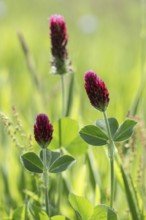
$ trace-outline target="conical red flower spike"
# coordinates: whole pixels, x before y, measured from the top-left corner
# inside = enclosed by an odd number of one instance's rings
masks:
[[[67,30],[65,21],[62,15],[52,15],[49,20],[50,24],[50,32],[51,44],[52,62],[51,60],[52,68],[53,72],[57,74],[64,74],[68,72],[69,72],[70,64],[68,58],[68,54],[66,46],[67,46],[68,40]]]
[[[90,101],[93,106],[100,111],[104,112],[106,109],[109,103],[109,93],[106,87],[104,82],[99,78],[95,72],[90,70],[91,71],[87,71],[84,76],[85,82],[84,86],[85,86],[86,91]]]
[[[47,115],[45,114],[41,114],[37,115],[35,124],[34,125],[34,135],[35,139],[40,146],[40,147],[44,148],[48,148],[47,147],[51,141],[52,140],[53,128],[53,127],[49,120]]]

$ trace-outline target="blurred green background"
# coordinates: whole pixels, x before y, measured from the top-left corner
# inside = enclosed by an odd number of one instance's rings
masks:
[[[86,95],[83,86],[83,76],[84,72],[90,69],[96,71],[101,78],[105,81],[110,92],[111,103],[109,109],[109,114],[118,116],[121,120],[126,115],[132,104],[135,97],[142,78],[141,65],[141,56],[142,36],[141,26],[144,14],[141,7],[141,2],[137,0],[127,0],[118,1],[114,0],[110,1],[106,0],[102,1],[89,1],[85,0],[73,1],[58,0],[50,1],[43,0],[38,2],[32,1],[1,1],[1,15],[0,19],[1,31],[1,42],[0,46],[1,60],[0,70],[1,94],[1,109],[6,112],[14,105],[26,116],[32,118],[33,114],[44,109],[36,93],[36,89],[34,86],[26,66],[25,61],[17,36],[18,31],[22,32],[36,63],[36,67],[39,74],[40,81],[45,84],[46,94],[48,97],[47,109],[53,118],[59,115],[51,112],[57,112],[58,108],[58,102],[56,101],[58,97],[58,78],[50,75],[50,51],[49,28],[48,19],[51,14],[62,14],[67,22],[69,41],[68,45],[69,55],[74,67],[76,82],[75,94],[77,99],[74,104],[75,109],[73,113],[77,118],[80,112],[85,120],[93,120],[97,114],[95,110],[90,106],[86,96],[84,101],[82,97]],[[55,102],[51,96],[55,97]],[[86,112],[90,112],[89,116]]]
[[[73,103],[70,116],[74,119],[78,120],[79,126],[92,123],[98,118],[103,116],[98,112],[90,105],[84,90],[84,83],[83,76],[86,71],[92,69],[104,80],[108,88],[110,95],[110,103],[108,109],[108,116],[115,116],[121,122],[132,109],[135,104],[138,103],[138,110],[136,113],[146,120],[145,110],[146,106],[145,99],[146,92],[145,87],[146,49],[146,4],[144,0],[76,0],[72,1],[66,0],[43,0],[39,1],[31,0],[20,1],[14,0],[0,0],[0,111],[5,113],[8,117],[16,119],[12,110],[12,106],[15,106],[23,125],[25,132],[33,136],[33,126],[37,113],[44,112],[48,114],[53,123],[60,117],[61,107],[60,77],[50,74],[50,50],[49,27],[48,18],[53,14],[59,14],[63,15],[66,21],[69,38],[68,47],[69,57],[72,62],[75,76]],[[10,195],[10,200],[14,200],[13,209],[23,202],[18,189],[17,177],[21,178],[20,175],[21,171],[19,159],[19,152],[7,135],[4,127],[0,125],[1,132],[0,137],[0,166],[5,170],[3,175],[8,175],[8,185],[5,189],[4,177],[1,173],[0,189],[1,201],[7,203],[5,196]],[[36,68],[37,76],[42,87],[41,94],[36,86],[32,76],[27,68],[26,61],[17,35],[18,31],[22,33],[26,41],[35,64]],[[76,183],[73,190],[82,194],[84,190],[76,190],[80,187]],[[106,176],[106,172],[108,164],[106,163],[101,175]],[[84,161],[84,158],[80,158],[78,166]],[[105,177],[104,183],[106,186],[108,177]],[[101,155],[105,157],[103,151],[99,150]],[[117,203],[120,207],[121,202]],[[69,77],[65,76],[66,80]]]

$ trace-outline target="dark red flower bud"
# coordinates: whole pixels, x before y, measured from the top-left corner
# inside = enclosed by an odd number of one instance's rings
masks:
[[[41,114],[37,115],[36,119],[36,123],[34,125],[34,135],[35,139],[40,146],[40,147],[44,148],[48,148],[47,147],[52,139],[53,129],[53,127],[49,120],[47,115],[45,114]]]
[[[50,25],[50,30],[51,44],[52,62],[53,71],[54,73],[63,74],[67,72],[68,72],[68,67],[69,63],[68,59],[68,55],[66,47],[68,42],[68,38],[66,24],[64,18],[60,15],[54,15],[49,18]]]
[[[108,105],[109,101],[109,93],[106,87],[104,82],[99,78],[95,72],[91,71],[87,71],[84,76],[85,82],[84,86],[85,86],[86,91],[90,101],[93,106],[100,111],[104,112],[106,109]]]

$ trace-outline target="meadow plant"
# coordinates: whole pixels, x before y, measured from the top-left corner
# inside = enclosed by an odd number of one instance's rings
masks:
[[[67,90],[67,84],[64,80],[64,75],[69,73],[73,73],[71,63],[68,57],[68,52],[67,47],[68,41],[67,26],[64,17],[60,15],[54,14],[56,15],[52,15],[49,19],[50,29],[51,52],[51,64],[52,70],[50,71],[54,74],[58,74],[60,77],[61,81],[61,85],[62,105],[62,111],[59,118],[58,123],[58,129],[60,130],[59,135],[60,152],[62,155],[62,145],[61,141],[62,137],[62,122],[61,118],[62,118],[68,115],[70,111],[72,102],[71,103],[72,98],[73,88],[74,74],[70,74],[70,82],[68,86],[69,87]],[[58,210],[60,213],[60,208],[62,189],[62,178],[61,173],[58,178],[58,200],[57,202]],[[67,95],[67,91],[68,89],[68,93]]]
[[[45,114],[40,114],[36,116],[36,121],[34,125],[34,136],[36,141],[40,147],[41,149],[40,154],[39,156],[33,152],[28,152],[22,155],[21,156],[21,160],[25,168],[31,172],[36,173],[42,173],[43,175],[44,190],[45,200],[45,208],[46,212],[49,217],[51,216],[50,210],[49,191],[48,192],[49,186],[49,177],[48,173],[59,173],[65,170],[70,167],[71,164],[75,161],[73,157],[66,155],[61,156],[59,152],[55,152],[48,149],[47,149],[52,139],[53,135],[53,127],[49,120],[48,116]]]
[[[46,211],[49,217],[49,206],[48,189],[48,181],[47,164],[47,148],[52,139],[53,131],[53,127],[48,118],[47,115],[43,114],[39,114],[36,119],[36,123],[34,125],[34,135],[35,139],[39,145],[42,149],[43,157],[43,173],[44,181],[45,195],[45,199]]]
[[[21,155],[21,160],[24,167],[31,172],[34,173],[42,174],[43,178],[44,191],[45,203],[45,210],[49,218],[52,214],[50,197],[49,196],[49,188],[50,186],[49,173],[60,173],[64,171],[70,167],[70,165],[76,160],[72,156],[68,155],[64,155],[62,149],[62,129],[63,123],[60,117],[58,121],[59,135],[58,133],[59,144],[59,148],[57,152],[52,150],[48,149],[53,138],[53,133],[54,129],[52,124],[51,124],[47,115],[45,114],[37,114],[36,121],[34,125],[34,137],[41,149],[40,151],[40,155],[38,155],[32,151],[29,151]],[[66,115],[66,112],[70,112],[69,111],[71,104],[70,100],[72,95],[72,87],[68,89],[69,93],[67,101],[69,102],[65,104],[65,95],[64,78],[64,74],[68,73],[72,73],[71,63],[68,58],[68,54],[66,46],[68,42],[68,38],[66,24],[63,16],[59,15],[52,15],[49,19],[50,27],[51,49],[51,57],[52,55],[51,61],[52,73],[57,74],[61,77],[62,97],[62,117]],[[61,175],[59,175],[58,186],[59,186],[58,191],[58,201],[56,205],[56,209],[59,210],[60,208],[61,190],[62,180]],[[22,47],[24,45],[24,41],[19,33],[20,40]],[[69,87],[72,83],[72,77],[71,79]]]
[[[65,98],[65,93],[64,78],[64,74],[68,73],[72,73],[73,73],[72,69],[71,62],[68,57],[67,45],[68,41],[68,37],[66,23],[63,16],[59,15],[52,15],[49,19],[50,29],[51,49],[51,63],[52,71],[50,71],[54,74],[59,74],[61,78],[62,101],[62,116],[65,116],[69,110],[71,103],[70,101],[72,96],[72,86],[71,86],[73,83],[73,74],[72,74],[71,79],[69,86],[71,89],[68,95],[68,103],[66,103]]]
[[[52,73],[61,75],[69,72],[69,65],[67,48],[68,38],[67,30],[65,21],[62,15],[52,15],[49,20],[50,24],[50,30],[51,46],[51,50],[52,58],[51,62],[52,68]]]
[[[100,119],[96,120],[96,125],[88,125],[81,129],[80,131],[80,135],[83,139],[83,140],[89,144],[94,146],[98,146],[107,145],[108,152],[108,156],[110,161],[111,185],[110,207],[111,208],[113,208],[114,190],[114,159],[115,155],[117,155],[115,143],[116,142],[124,141],[128,139],[133,133],[133,129],[136,124],[135,120],[130,119],[126,119],[120,126],[116,118],[108,118],[107,115],[106,110],[109,104],[110,99],[109,98],[109,93],[104,82],[103,82],[95,72],[90,70],[85,73],[84,78],[85,82],[84,86],[85,88],[91,104],[95,108],[103,113],[104,120]]]
[[[68,37],[66,23],[62,15],[52,15],[49,19],[50,28],[51,50],[51,61],[52,73],[61,77],[62,99],[62,112],[61,116],[57,122],[57,126],[52,125],[47,115],[43,113],[37,115],[34,125],[34,138],[39,146],[39,155],[32,151],[32,148],[23,148],[23,151],[28,151],[21,155],[21,161],[24,167],[31,173],[40,175],[43,181],[43,186],[44,190],[43,197],[43,203],[39,207],[28,204],[28,211],[31,217],[36,220],[38,219],[53,220],[65,220],[68,218],[61,216],[52,216],[55,214],[52,210],[52,203],[50,193],[51,182],[50,175],[52,173],[54,174],[59,173],[58,186],[57,192],[58,200],[56,206],[58,206],[56,210],[60,213],[60,199],[63,193],[61,188],[62,182],[62,176],[59,174],[69,168],[75,161],[74,157],[65,154],[61,147],[66,147],[65,152],[71,152],[68,146],[74,143],[73,147],[79,148],[84,144],[80,141],[81,137],[88,145],[97,146],[107,146],[108,157],[110,162],[110,205],[101,204],[94,207],[91,203],[83,197],[75,196],[77,195],[69,193],[69,201],[76,213],[77,219],[87,220],[98,220],[102,219],[113,220],[117,220],[118,217],[114,208],[115,177],[114,173],[115,163],[119,166],[127,191],[126,192],[130,198],[132,216],[134,220],[140,220],[140,218],[136,211],[132,198],[126,176],[118,152],[116,145],[119,142],[127,141],[132,136],[134,127],[137,124],[135,120],[127,118],[120,126],[116,118],[108,118],[107,113],[107,109],[110,103],[110,97],[109,92],[104,82],[94,71],[90,70],[85,73],[84,78],[85,82],[84,86],[90,102],[92,106],[103,114],[103,119],[97,119],[96,124],[94,125],[88,125],[84,127],[79,131],[80,137],[76,131],[77,138],[74,134],[74,131],[77,126],[69,119],[63,119],[63,117],[68,115],[69,110],[71,107],[71,99],[73,91],[72,82],[74,74],[71,74],[72,77],[70,82],[67,97],[68,95],[67,103],[65,100],[65,96],[64,75],[67,73],[73,73],[71,63],[68,57],[67,45],[68,43]],[[25,216],[27,204],[24,209],[19,209],[14,212],[14,220],[18,220],[23,214],[23,219],[29,219],[27,213]],[[11,122],[1,113],[0,117],[5,124],[9,133],[10,133]],[[24,46],[24,41],[21,35],[19,35],[23,49],[28,56],[28,51]],[[32,72],[33,68],[30,64],[30,58],[28,57],[28,65]],[[72,140],[71,144],[66,143],[66,138],[67,140],[72,136]],[[19,121],[17,121],[18,127],[21,131]],[[83,152],[86,153],[87,146]],[[38,214],[42,214],[40,219]],[[53,151],[52,148],[52,141],[53,143]],[[15,142],[14,137],[11,135]]]

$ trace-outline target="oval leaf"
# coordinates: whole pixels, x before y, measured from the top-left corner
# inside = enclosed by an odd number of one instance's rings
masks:
[[[122,141],[126,140],[132,135],[134,126],[138,123],[137,122],[131,119],[128,119],[124,121],[118,129],[115,134],[113,140],[119,142],[117,141]]]
[[[38,156],[38,155],[33,152],[30,152],[26,153],[22,155],[21,156],[21,160],[23,164],[26,169],[32,172],[38,173],[42,173],[43,171],[43,164],[41,160]]]
[[[91,215],[93,211],[93,207],[90,201],[86,199],[83,197],[72,194],[70,194],[69,197],[69,201],[74,210],[81,216],[82,220],[87,220]]]
[[[67,117],[60,119],[53,124],[54,132],[53,138],[49,146],[49,148],[54,149],[62,147],[66,147],[77,137],[79,128],[78,123],[77,121]]]
[[[56,160],[54,162],[50,167],[49,170],[50,173],[56,173],[64,171],[70,167],[73,162],[75,162],[75,159],[72,157],[68,155],[64,155],[60,157]]]
[[[111,132],[112,137],[113,137],[119,126],[118,122],[116,118],[108,118],[108,120]],[[108,133],[105,121],[104,119],[98,119],[96,122],[96,126],[103,130],[106,134],[108,137]]]
[[[83,140],[89,144],[95,146],[101,146],[107,144],[108,137],[107,136],[100,128],[93,125],[89,125],[85,126],[85,127],[81,129],[79,133]]]
[[[76,157],[77,156],[78,156],[82,155],[86,153],[88,148],[88,144],[84,142],[82,138],[78,135],[67,147],[66,150],[72,155]]]
[[[93,211],[92,216],[88,219],[91,220],[96,220],[94,219],[98,220],[102,220],[100,219],[105,220],[117,220],[117,216],[115,212],[109,207],[105,205],[99,205],[95,207]]]

